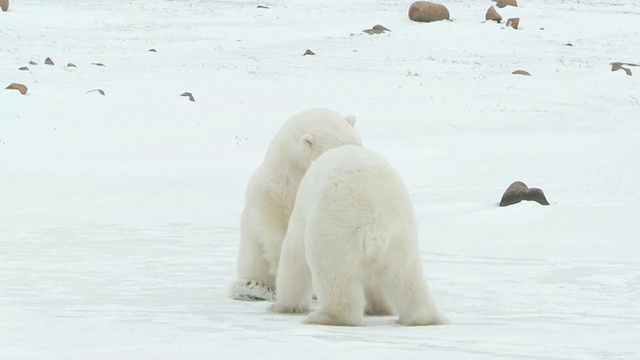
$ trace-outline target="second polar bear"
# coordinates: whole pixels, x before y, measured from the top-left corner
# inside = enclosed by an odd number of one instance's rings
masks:
[[[269,146],[262,163],[252,174],[247,185],[245,195],[245,206],[241,216],[240,242],[237,266],[238,278],[231,286],[230,290],[232,298],[240,300],[272,300],[275,296],[275,279],[279,261],[281,244],[284,238],[298,187],[303,176],[313,161],[328,149],[348,144],[361,146],[361,138],[354,129],[355,117],[351,116],[346,117],[334,111],[323,108],[313,108],[301,112],[286,120],[274,137]]]
[[[326,152],[313,163],[301,181],[281,251],[281,256],[276,281],[278,292],[277,300],[269,309],[274,312],[287,313],[307,312],[315,290],[320,308],[307,316],[305,323],[331,325],[363,325],[365,307],[375,314],[377,307],[383,310],[389,305],[399,316],[398,322],[403,325],[437,325],[445,322],[435,306],[423,276],[413,207],[403,181],[393,167],[375,151],[357,146],[345,145]]]

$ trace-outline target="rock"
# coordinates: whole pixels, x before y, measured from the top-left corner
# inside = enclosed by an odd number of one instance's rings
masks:
[[[32,65],[37,65],[37,63],[36,62],[31,60],[30,62],[29,60],[29,64]]]
[[[490,21],[495,21],[499,23],[502,21],[502,17],[497,11],[494,6],[490,6],[485,15],[485,20]]]
[[[426,1],[415,1],[410,7],[408,13],[409,18],[414,21],[421,22],[429,22],[445,20],[450,18],[450,14],[448,10],[444,5],[430,2]]]
[[[22,66],[24,67],[20,67],[19,70],[24,71],[29,71],[29,68],[26,66]]]
[[[102,67],[106,67],[106,65],[102,63],[91,63],[91,65]]]
[[[54,65],[54,63],[51,58],[48,57],[46,58],[44,63],[47,65]]]
[[[100,89],[95,89],[87,91],[88,92],[86,93],[97,92],[102,95],[104,96],[105,94],[104,90]]]
[[[516,181],[509,186],[503,195],[499,205],[501,207],[512,205],[518,203],[523,200],[531,201],[535,201],[542,205],[550,205],[546,198],[542,190],[538,188],[528,188],[527,185],[520,181]]]
[[[516,70],[512,72],[512,74],[523,75],[527,76],[531,76],[532,75],[528,72],[524,70]]]
[[[152,52],[156,53],[158,51],[154,48],[152,48],[148,50],[148,52]]]
[[[632,73],[630,69],[622,66],[622,63],[612,63],[611,71],[623,70],[628,76],[632,76]]]
[[[362,31],[369,34],[380,34],[385,32],[386,31],[391,31],[391,30],[381,25],[377,24],[378,25],[374,25],[371,29],[366,29]]]
[[[495,0],[496,2],[496,6],[500,8],[503,8],[507,6],[512,6],[517,7],[517,1],[515,0]]]
[[[507,27],[510,26],[515,29],[518,29],[519,22],[520,18],[509,18],[507,21],[506,25]]]
[[[0,0],[0,7],[2,10],[4,12],[8,11],[9,4],[9,0]]]
[[[193,94],[189,92],[185,92],[180,95],[180,96],[187,97],[188,97],[191,102],[195,102],[195,99],[193,95],[191,95]]]
[[[67,66],[68,67],[76,68],[77,66],[76,65],[72,63],[68,63]]]
[[[308,49],[304,52],[303,56],[310,55],[316,55],[312,50]]]
[[[27,88],[25,85],[16,83],[12,83],[5,88],[5,89],[14,90],[18,90],[22,95],[26,95],[28,89]]]

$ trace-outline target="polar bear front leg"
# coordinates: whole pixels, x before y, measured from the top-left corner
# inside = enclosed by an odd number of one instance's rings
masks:
[[[275,298],[275,275],[271,270],[272,266],[264,244],[271,242],[276,242],[278,247],[282,240],[281,236],[283,232],[276,229],[266,227],[262,225],[265,221],[257,221],[262,215],[257,213],[251,209],[247,208],[243,212],[241,219],[241,236],[237,264],[238,278],[230,287],[230,297],[237,300],[246,300],[259,301],[266,300],[273,301]]]
[[[276,286],[278,290],[278,294],[276,302],[268,310],[281,313],[307,313],[313,292],[313,288],[311,274],[305,258],[304,243],[304,226],[300,218],[294,211],[289,223],[289,227],[282,246],[280,260],[276,280]]]

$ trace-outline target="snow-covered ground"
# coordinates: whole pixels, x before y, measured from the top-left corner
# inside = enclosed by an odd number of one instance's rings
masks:
[[[519,30],[483,21],[489,1],[448,0],[452,21],[424,24],[411,22],[406,14],[410,1],[374,0],[279,1],[147,0],[123,1],[57,0],[12,0],[8,12],[0,14],[0,86],[21,82],[30,89],[26,97],[13,90],[0,90],[0,359],[386,359],[639,359],[640,351],[640,67],[630,67],[633,76],[610,71],[610,61],[640,63],[640,3],[634,0],[520,0],[520,7],[497,9],[505,17],[521,17]],[[393,318],[369,317],[362,329],[303,325],[302,317],[267,313],[265,302],[237,302],[226,298],[227,287],[234,277],[244,185],[276,130],[287,117],[314,105],[356,115],[365,146],[378,150],[395,165],[408,184],[418,217],[425,272],[437,304],[453,323],[444,327],[395,327]],[[516,179],[543,189],[551,205],[524,202],[504,209],[497,206],[504,189]],[[373,36],[361,32],[379,23],[393,30]],[[530,77],[510,74],[519,68],[532,73]],[[178,95],[192,91],[195,103]],[[309,48],[318,55],[301,56]],[[50,56],[55,66],[42,64]]]

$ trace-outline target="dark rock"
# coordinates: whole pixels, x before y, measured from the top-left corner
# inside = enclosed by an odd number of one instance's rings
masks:
[[[542,190],[538,188],[528,188],[527,185],[520,181],[516,181],[509,186],[503,195],[499,205],[501,207],[512,205],[518,203],[523,200],[531,201],[535,201],[542,205],[550,205],[546,198]]]

